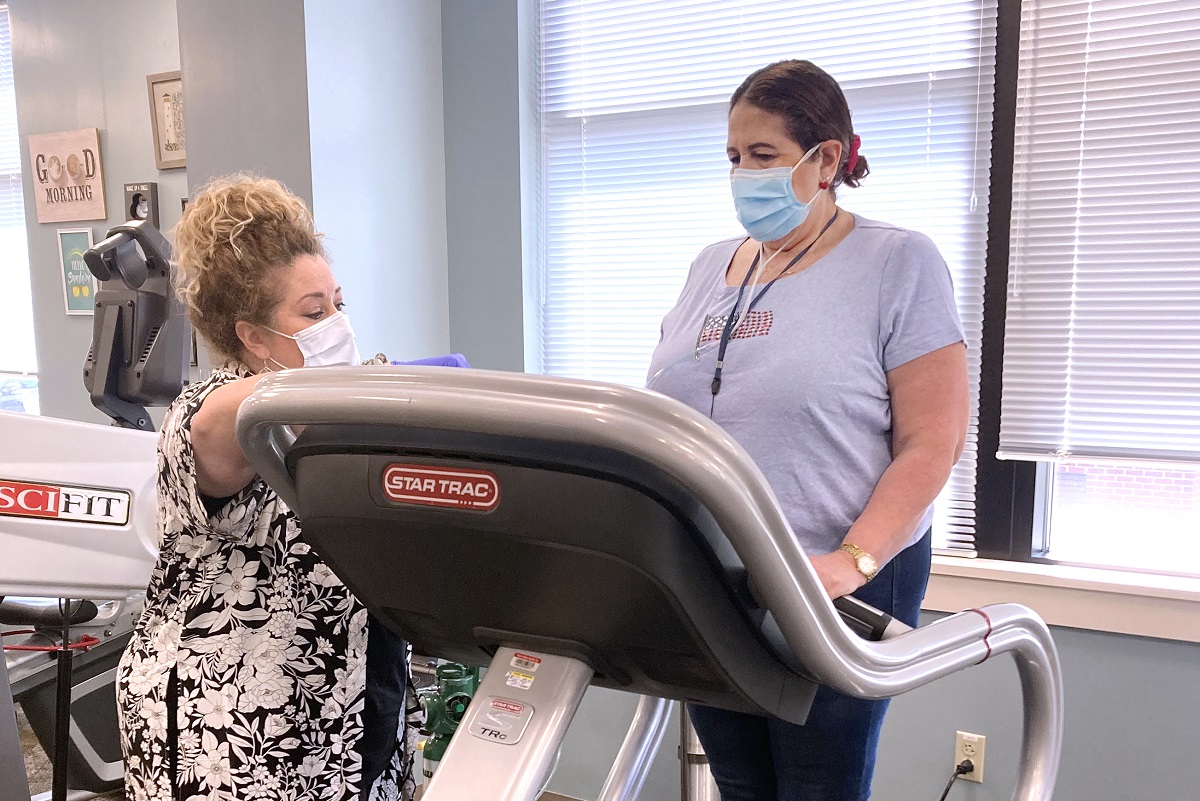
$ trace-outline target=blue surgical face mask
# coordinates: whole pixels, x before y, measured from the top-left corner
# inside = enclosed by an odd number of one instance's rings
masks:
[[[820,190],[807,202],[802,202],[796,197],[792,184],[793,171],[810,158],[818,149],[818,145],[812,148],[791,168],[748,169],[736,168],[731,171],[731,187],[736,213],[739,221],[752,238],[760,242],[769,242],[782,239],[805,221]]]

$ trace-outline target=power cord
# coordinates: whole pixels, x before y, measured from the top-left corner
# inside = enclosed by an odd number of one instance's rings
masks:
[[[955,780],[961,776],[974,770],[973,762],[969,759],[963,759],[955,768],[954,773],[947,784],[939,800],[940,801],[945,801]]]

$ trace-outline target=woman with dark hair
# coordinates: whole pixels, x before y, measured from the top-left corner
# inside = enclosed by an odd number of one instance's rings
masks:
[[[869,173],[845,98],[834,78],[807,61],[784,61],[751,74],[730,98],[727,147],[736,215],[749,235],[712,244],[695,259],[676,307],[666,315],[649,371],[648,387],[676,398],[709,416],[737,439],[762,469],[831,599],[850,594],[915,626],[929,573],[931,506],[963,449],[969,406],[965,347],[948,269],[933,243],[921,234],[857,216],[837,207],[837,187],[855,187]],[[854,699],[822,686],[805,726],[705,707],[692,707],[691,717],[725,801],[852,801],[867,799],[886,702]]]

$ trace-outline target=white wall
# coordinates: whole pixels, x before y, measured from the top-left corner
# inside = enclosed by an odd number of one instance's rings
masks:
[[[447,286],[447,238],[442,90],[441,5],[435,0],[351,0],[335,3],[311,0],[304,4],[308,74],[308,94],[314,214],[319,228],[324,232],[334,271],[342,285],[363,357],[382,352],[392,359],[410,359],[448,353],[450,344]]]

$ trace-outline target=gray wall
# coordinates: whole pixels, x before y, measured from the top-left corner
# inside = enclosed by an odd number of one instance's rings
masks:
[[[67,316],[64,311],[56,235],[57,228],[91,227],[95,241],[101,241],[110,226],[124,221],[122,183],[139,181],[158,181],[161,221],[165,229],[175,224],[180,213],[180,198],[187,195],[185,170],[156,171],[145,76],[180,68],[175,4],[158,0],[114,0],[100,4],[86,0],[10,0],[14,74],[21,145],[41,408],[43,415],[99,422],[108,420],[89,403],[82,382],[82,366],[91,338],[92,316]],[[28,135],[99,127],[108,217],[107,221],[37,224],[33,203],[33,178],[28,169]]]
[[[447,291],[447,255],[440,4],[432,0],[356,0],[334,3],[312,0],[304,4],[308,60],[308,93],[314,214],[325,234],[335,273],[341,283],[363,356],[384,352],[390,359],[410,359],[447,353],[450,349]]]
[[[1191,744],[1200,741],[1200,645],[1055,627],[1054,634],[1062,662],[1066,704],[1064,746],[1055,801],[1130,801],[1195,798],[1200,784],[1200,763]],[[949,798],[964,801],[1006,801],[1011,797],[1020,735],[1019,682],[1011,658],[1002,657],[896,699],[886,719],[873,800],[936,799],[951,772],[955,729],[987,735],[984,784],[957,783]]]
[[[548,789],[572,798],[596,799],[636,710],[637,696],[602,688],[590,688],[585,695],[578,712],[563,742],[560,761]],[[678,704],[673,704],[668,728],[644,786],[640,801],[673,801],[680,798],[680,768],[676,751],[679,741]]]
[[[241,0],[178,0],[179,48],[184,80],[190,186],[193,191],[213,178],[242,170],[278,179],[311,204],[312,200],[304,7],[300,0],[281,2],[245,2]]]
[[[521,165],[519,51],[519,6],[522,0],[442,0],[442,74],[445,111],[446,186],[449,268],[450,343],[453,350],[464,353],[475,367],[522,371],[525,357],[522,268]]]
[[[1195,798],[1200,781],[1200,760],[1194,759],[1194,743],[1200,741],[1200,645],[1060,628],[1053,630],[1065,677],[1066,723],[1061,767],[1055,801],[1132,801]],[[957,729],[987,736],[984,784],[957,782],[949,797],[955,801],[1008,801],[1014,786],[1022,722],[1019,681],[1012,659],[1004,656],[895,699],[885,721],[872,797],[873,801],[937,800],[953,768],[954,733]],[[591,689],[564,744],[562,760],[549,788],[574,797],[594,799],[632,715],[635,699],[619,692]],[[673,719],[642,797],[648,801],[679,798],[677,719]],[[939,616],[926,613],[925,624]]]

